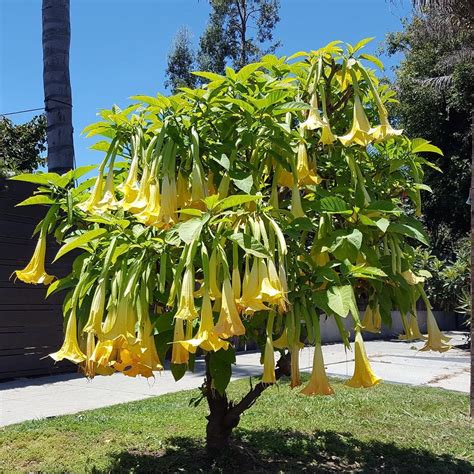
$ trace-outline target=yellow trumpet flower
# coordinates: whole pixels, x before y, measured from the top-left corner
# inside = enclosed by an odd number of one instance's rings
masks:
[[[46,244],[46,230],[41,229],[38,241],[31,260],[23,270],[16,270],[15,273],[17,278],[26,283],[33,284],[41,284],[49,285],[55,277],[46,273],[45,266]]]
[[[372,129],[361,102],[359,95],[355,92],[354,101],[354,105],[353,122],[351,130],[345,135],[338,138],[345,147],[353,144],[358,144],[362,146],[366,146],[372,142]]]
[[[214,326],[212,310],[212,306],[209,293],[205,290],[201,311],[201,319],[198,331],[194,338],[178,342],[189,352],[192,353],[196,352],[197,347],[201,347],[204,351],[213,351],[215,352],[221,349],[227,350],[229,345],[227,341],[221,339],[216,332]]]
[[[158,182],[152,181],[150,184],[149,197],[148,201],[147,206],[143,211],[136,215],[136,218],[141,222],[146,225],[153,226],[159,226],[160,221],[159,220],[161,206],[160,203],[160,191]]]
[[[301,129],[306,130],[314,130],[323,127],[324,125],[323,121],[322,121],[318,106],[317,95],[316,93],[313,93],[310,100],[310,107],[307,119],[300,125]]]
[[[385,140],[394,136],[398,136],[403,133],[403,129],[394,129],[390,124],[388,120],[388,115],[380,113],[380,125],[373,128],[372,133],[373,138],[378,142]]]
[[[233,336],[237,336],[245,334],[245,329],[240,318],[233,296],[231,284],[229,278],[225,278],[222,287],[222,300],[220,314],[215,330],[218,335],[223,338],[226,339]]]
[[[305,217],[305,214],[303,208],[302,209],[301,198],[300,193],[297,184],[294,184],[292,190],[291,207],[291,211],[294,217],[294,218]]]
[[[320,342],[316,342],[314,350],[313,365],[309,383],[299,392],[305,395],[332,395],[334,392],[330,385],[325,369],[322,350]]]
[[[112,340],[123,337],[131,340],[135,339],[135,326],[137,319],[137,315],[133,306],[131,305],[129,297],[120,297],[118,304],[110,309],[104,322],[102,328],[103,339],[108,339]]]
[[[189,359],[189,353],[183,345],[178,342],[185,340],[184,333],[184,319],[175,319],[174,335],[172,349],[171,363],[176,364],[183,364],[188,363]]]
[[[232,288],[234,299],[236,303],[240,300],[241,294],[241,281],[240,274],[239,270],[237,266],[234,266],[232,272]]]
[[[257,311],[268,310],[269,308],[264,304],[261,290],[262,286],[261,273],[259,270],[260,265],[258,259],[255,259],[250,272],[249,271],[249,264],[247,259],[243,282],[242,295],[239,301],[239,305],[242,309],[244,313],[253,313]]]
[[[405,334],[399,336],[399,339],[408,341],[420,339],[427,339],[421,332],[419,328],[418,321],[417,317],[410,313],[408,317],[409,321],[407,323],[405,314],[401,314],[402,322],[405,330]]]
[[[138,177],[138,173],[139,157],[137,153],[135,153],[132,160],[126,180],[118,186],[118,190],[123,193],[124,197],[122,203],[126,203],[127,205],[133,202],[138,194],[139,190]]]
[[[150,195],[150,169],[147,167],[145,167],[140,183],[138,192],[135,198],[132,202],[123,202],[122,206],[124,209],[136,214],[140,213],[145,210],[148,204]]]
[[[176,183],[174,177],[169,177],[165,176],[162,181],[162,185],[161,204],[159,220],[164,227],[167,228],[173,225],[177,222],[177,196]]]
[[[299,186],[318,184],[321,182],[321,178],[316,174],[315,170],[311,169],[308,158],[306,145],[301,141],[298,146],[296,170],[297,172],[297,181]],[[278,181],[279,185],[291,188],[293,184],[293,174],[285,170],[282,170],[279,176]]]
[[[320,138],[319,143],[323,145],[329,145],[333,144],[336,140],[337,138],[333,133],[327,118],[325,116],[323,119],[323,124]]]
[[[282,283],[279,276],[274,263],[272,259],[269,259],[267,266],[262,259],[259,264],[259,274],[261,281],[261,292],[263,301],[272,304],[280,305],[280,304],[285,302],[285,296]]]
[[[102,332],[102,320],[104,312],[105,305],[106,291],[106,279],[100,276],[99,282],[97,286],[92,300],[89,318],[84,328],[83,327],[83,332],[94,333],[99,336]]]
[[[266,342],[264,352],[264,369],[262,379],[262,383],[268,384],[272,384],[276,383],[274,352],[272,341],[273,326],[275,314],[272,310],[268,316],[266,331]]]
[[[374,310],[368,305],[365,312],[364,317],[361,323],[364,330],[368,332],[377,333],[381,331],[381,327],[382,321],[378,304]]]
[[[80,204],[78,208],[87,213],[93,212],[97,207],[99,203],[102,199],[103,189],[103,172],[101,168],[99,170],[99,174],[96,179],[94,186],[87,200]]]
[[[177,208],[182,209],[187,207],[191,204],[192,198],[191,193],[189,189],[189,183],[187,179],[183,175],[179,170],[177,180]]]
[[[114,184],[114,177],[113,166],[111,165],[106,179],[104,193],[100,201],[91,208],[88,212],[94,212],[101,213],[110,210],[116,209],[119,204],[115,197]]]
[[[163,370],[163,366],[159,358],[156,348],[155,341],[153,333],[153,328],[150,320],[148,314],[147,314],[143,323],[139,328],[138,338],[142,351],[141,364],[145,366],[145,367],[149,367],[152,371],[157,370]]]
[[[379,383],[382,380],[374,375],[372,371],[365,349],[363,339],[361,333],[360,328],[356,328],[355,333],[355,341],[354,345],[355,355],[355,364],[354,373],[351,379],[346,382],[346,385],[355,388],[366,387],[370,387]]]
[[[65,338],[62,346],[57,352],[50,354],[50,357],[57,361],[65,359],[69,360],[74,363],[80,363],[86,360],[86,356],[80,349],[77,338],[77,327],[76,308],[73,307],[68,320],[65,333]]]
[[[175,318],[179,319],[192,320],[197,317],[197,312],[195,308],[194,301],[194,277],[192,269],[188,267],[185,271],[182,284],[180,297],[178,305],[178,309],[176,313]]]
[[[424,351],[431,350],[439,352],[444,352],[450,349],[452,347],[448,343],[451,339],[443,335],[439,329],[435,318],[430,307],[427,307],[427,318],[428,338],[426,342],[424,347],[419,350]]]

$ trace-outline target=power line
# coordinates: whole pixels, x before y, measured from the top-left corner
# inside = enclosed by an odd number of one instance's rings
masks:
[[[34,111],[45,110],[44,106],[40,108],[36,108],[23,110],[13,112],[5,113],[1,113],[0,116],[7,116],[12,115],[25,113]]]
[[[46,110],[44,106],[40,108],[27,109],[23,110],[5,113],[0,113],[0,116],[7,116],[19,114],[36,111],[42,110]],[[47,98],[46,101],[52,101],[60,103],[68,106],[72,108],[72,104],[59,100],[60,99]]]

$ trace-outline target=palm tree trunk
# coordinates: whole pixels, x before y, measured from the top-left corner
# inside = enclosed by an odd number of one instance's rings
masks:
[[[73,130],[72,123],[72,99],[69,70],[70,30],[70,0],[43,0],[42,7],[43,76],[46,116],[47,118],[48,170],[52,172],[63,173],[73,168],[74,162]]]

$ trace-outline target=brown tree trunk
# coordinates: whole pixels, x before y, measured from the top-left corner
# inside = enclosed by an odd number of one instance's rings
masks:
[[[474,275],[473,271],[474,265],[474,108],[471,113],[471,158],[472,162],[471,167],[471,184],[470,195],[471,217],[471,304],[470,327],[470,339],[471,361],[471,373],[470,396],[470,414],[471,418],[474,418],[474,310]]]
[[[70,31],[70,5],[69,0],[43,0],[42,9],[42,24],[43,30],[42,34],[43,54],[43,77],[46,115],[47,119],[48,170],[52,172],[63,173],[73,168],[74,164],[73,130],[72,123],[72,98],[69,69]]]
[[[212,379],[209,368],[209,355],[205,357],[206,365],[206,377],[202,389],[206,397],[208,403],[209,409],[208,421],[206,429],[206,449],[209,456],[215,458],[226,452],[229,447],[233,429],[238,426],[241,414],[253,405],[262,393],[269,385],[261,382],[257,384],[236,404],[228,400],[226,394],[221,394],[212,387]],[[291,372],[289,353],[280,358],[276,366],[275,375],[277,380],[285,375],[290,376]]]

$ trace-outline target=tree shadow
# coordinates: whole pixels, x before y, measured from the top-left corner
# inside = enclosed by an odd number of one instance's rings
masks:
[[[473,473],[473,466],[469,462],[447,455],[440,455],[421,449],[409,449],[374,440],[362,441],[353,437],[351,433],[339,433],[332,431],[319,431],[309,434],[286,430],[254,430],[236,429],[234,442],[229,451],[216,460],[209,460],[204,449],[204,440],[184,437],[169,438],[165,448],[157,452],[143,451],[125,451],[117,454],[112,460],[109,472],[216,472],[235,473],[260,472],[312,472],[323,473],[334,472],[443,473]]]

